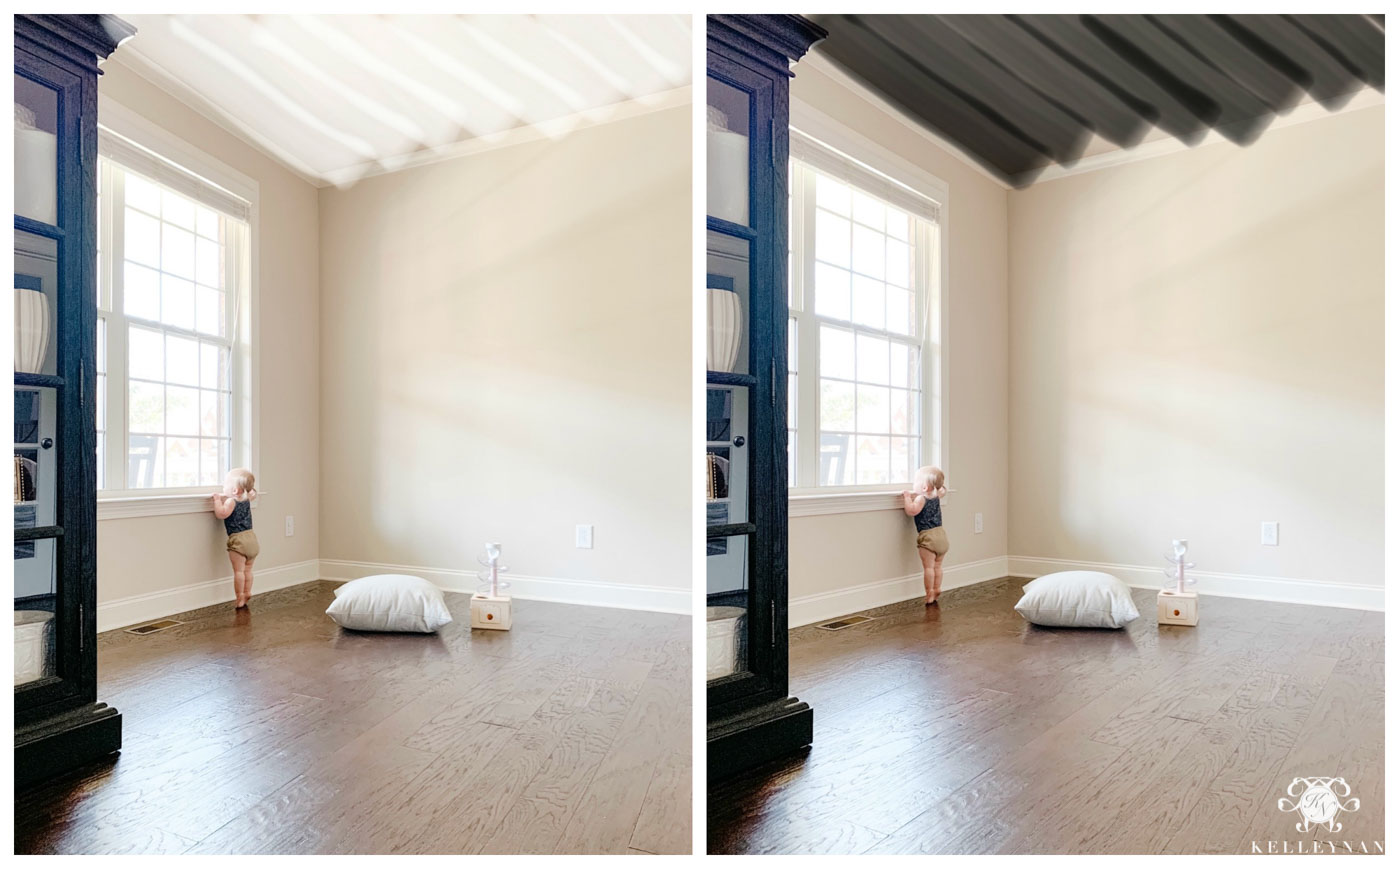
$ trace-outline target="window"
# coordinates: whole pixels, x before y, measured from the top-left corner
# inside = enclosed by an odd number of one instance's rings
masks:
[[[99,485],[106,497],[175,494],[195,487],[202,493],[221,482],[229,467],[251,460],[246,403],[248,389],[249,203],[104,128],[99,163],[98,346],[97,411]]]
[[[939,461],[940,385],[939,203],[793,130],[792,142],[790,226],[789,419],[789,485],[800,490],[880,490],[906,486],[918,465]]]

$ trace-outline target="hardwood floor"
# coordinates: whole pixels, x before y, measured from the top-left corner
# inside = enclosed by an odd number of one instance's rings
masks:
[[[1384,842],[1383,613],[1204,597],[1198,628],[1156,625],[1154,591],[1133,590],[1142,617],[1123,631],[1048,629],[1027,625],[1012,609],[1026,580],[1006,579],[947,592],[939,606],[925,609],[920,600],[869,612],[877,620],[837,632],[802,627],[791,634],[791,692],[815,709],[815,741],[808,753],[709,788],[709,853],[1251,853],[1255,841],[1261,849],[1358,849]],[[1340,815],[1341,831],[1298,833],[1299,814],[1279,811],[1278,801],[1296,776],[1343,776],[1360,808]]]
[[[691,853],[691,627],[685,616],[517,600],[511,632],[469,631],[467,595],[446,595],[455,620],[436,635],[366,634],[341,631],[325,614],[335,583],[318,582],[254,597],[250,611],[235,613],[230,604],[186,614],[182,626],[144,637],[114,631],[99,636],[99,696],[124,714],[125,742],[119,758],[16,796],[15,853]]]

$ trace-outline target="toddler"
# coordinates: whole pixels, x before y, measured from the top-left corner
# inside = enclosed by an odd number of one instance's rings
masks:
[[[256,495],[254,475],[247,468],[234,468],[226,475],[222,492],[212,495],[214,515],[223,520],[228,536],[226,547],[234,574],[236,608],[245,608],[251,596],[253,564],[260,551],[258,542],[252,527],[251,504]]]
[[[922,466],[915,472],[915,489],[902,492],[905,513],[913,518],[916,526],[918,552],[924,568],[925,605],[936,604],[940,594],[942,579],[942,562],[949,548],[948,539],[942,524],[940,501],[947,493],[942,469],[932,466]]]

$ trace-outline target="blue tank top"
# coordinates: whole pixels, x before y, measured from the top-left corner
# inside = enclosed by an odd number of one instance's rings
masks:
[[[913,517],[918,531],[921,532],[942,526],[942,519],[940,507],[940,500],[936,498],[928,498],[922,511]]]
[[[252,529],[251,506],[251,501],[238,501],[235,506],[232,513],[223,520],[225,525],[226,532],[229,536]]]

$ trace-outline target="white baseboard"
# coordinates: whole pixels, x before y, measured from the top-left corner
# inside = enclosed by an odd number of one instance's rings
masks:
[[[504,577],[511,585],[508,593],[517,598],[561,603],[686,614],[692,613],[692,591],[684,589],[526,576],[512,573]],[[376,574],[399,573],[421,576],[433,582],[444,591],[474,593],[478,586],[475,569],[470,571],[329,559],[320,559],[320,578],[335,580],[349,580]]]
[[[1200,594],[1291,603],[1380,611],[1384,611],[1384,587],[1286,578],[1190,571],[1198,581],[1196,589]],[[1032,578],[1059,571],[1076,570],[1093,570],[1115,575],[1132,587],[1158,589],[1163,586],[1164,578],[1161,568],[1022,556],[1009,556],[1009,576]]]
[[[788,628],[794,628],[924,596],[922,572],[912,575],[845,588],[834,591],[789,598]],[[977,561],[944,567],[943,591],[1009,576],[1006,556],[999,556]]]
[[[100,603],[97,608],[97,631],[101,632],[142,623],[174,614],[209,606],[233,601],[232,575],[223,578]],[[317,579],[320,563],[315,559],[285,565],[265,568],[257,566],[254,573],[254,590],[256,594],[288,587]]]

